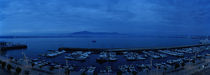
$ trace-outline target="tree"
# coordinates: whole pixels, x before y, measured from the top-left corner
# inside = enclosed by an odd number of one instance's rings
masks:
[[[84,71],[81,75],[87,75]]]
[[[195,63],[195,60],[192,60],[192,63]]]
[[[6,63],[6,62],[2,62],[1,64],[3,69],[4,67],[5,69]]]
[[[43,66],[41,65],[39,66],[40,70]]]
[[[70,71],[67,67],[65,70],[65,75],[69,75],[70,73]]]
[[[118,71],[117,74],[118,75],[122,75],[122,71]]]
[[[14,58],[15,57],[9,57],[9,59],[11,62]]]
[[[175,69],[177,69],[180,65],[177,63],[175,65]]]
[[[35,63],[33,63],[31,64],[32,68],[35,66]]]
[[[9,64],[7,66],[7,70],[10,71],[11,71],[12,66]]]
[[[93,74],[94,75],[98,75],[98,74],[95,70]]]
[[[181,62],[181,66],[184,67],[185,65],[184,61],[182,64]]]
[[[16,73],[19,74],[21,73],[22,69],[19,67],[16,68]]]
[[[157,69],[160,69],[160,66],[157,66]]]
[[[164,67],[165,72],[167,69],[167,67]]]
[[[51,65],[49,68],[50,71],[53,71],[54,69],[53,65],[52,67]]]
[[[135,71],[132,72],[133,75],[137,75],[137,72]]]
[[[195,63],[195,60],[192,60],[192,63]]]
[[[167,67],[164,67],[164,70],[163,75],[165,75],[166,70],[167,72]]]

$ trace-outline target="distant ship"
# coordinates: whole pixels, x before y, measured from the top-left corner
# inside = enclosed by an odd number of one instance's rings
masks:
[[[97,41],[96,40],[92,40],[92,43],[96,43]]]

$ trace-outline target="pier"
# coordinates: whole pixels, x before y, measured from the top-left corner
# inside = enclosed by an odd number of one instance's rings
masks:
[[[27,45],[19,44],[15,44],[8,42],[0,42],[0,48],[1,52],[3,50],[9,50],[22,49],[26,49],[27,47]]]

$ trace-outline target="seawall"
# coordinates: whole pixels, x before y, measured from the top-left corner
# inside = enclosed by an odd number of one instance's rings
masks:
[[[149,50],[165,50],[170,49],[168,50],[175,49],[179,49],[188,48],[197,47],[206,46],[210,46],[210,44],[204,44],[206,45],[202,44],[199,44],[195,45],[188,45],[184,46],[170,47],[155,48],[64,48],[64,47],[57,49],[59,50],[74,51],[90,51],[99,52],[104,51],[119,52],[126,52],[124,51],[131,52],[135,52]]]

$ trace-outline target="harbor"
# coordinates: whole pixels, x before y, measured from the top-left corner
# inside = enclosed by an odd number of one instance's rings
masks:
[[[196,45],[193,45],[176,47],[158,48],[149,48],[151,49],[145,48],[63,48],[53,49],[55,50],[50,49],[43,53],[39,54],[38,55],[37,53],[38,57],[28,57],[26,53],[22,53],[23,58],[19,58],[10,56],[0,56],[5,60],[1,60],[10,64],[14,67],[13,69],[15,69],[15,65],[20,65],[22,66],[18,66],[24,71],[20,72],[24,75],[25,71],[32,73],[36,72],[40,74],[53,75],[51,74],[58,75],[72,75],[70,74],[85,75],[83,74],[92,75],[98,74],[100,75],[113,74],[134,75],[132,74],[149,75],[154,75],[171,74],[184,73],[182,72],[188,69],[184,67],[192,66],[196,66],[200,65],[200,69],[196,69],[195,68],[196,72],[204,67],[200,64],[204,64],[205,68],[209,66],[205,63],[208,63],[208,58],[210,58],[210,44],[200,44]],[[194,73],[188,72],[186,73],[190,73],[186,75],[189,75]],[[31,69],[27,70],[24,68]],[[16,74],[15,70],[14,71]]]
[[[186,64],[192,63],[199,63],[203,61],[201,60],[206,58],[205,57],[209,55],[210,51],[209,50],[209,45],[200,45],[200,46],[177,48],[168,49],[154,50],[150,50],[130,51],[105,51],[107,50],[101,51],[94,51],[96,50],[90,51],[85,51],[87,50],[82,51],[64,50],[66,51],[64,57],[67,63],[65,64],[72,65],[68,67],[71,71],[75,71],[88,74],[92,74],[96,73],[103,74],[111,73],[111,74],[120,72],[124,74],[134,73],[138,73],[142,74],[148,72],[153,71],[157,69],[163,71],[160,73],[170,73],[174,71],[175,70],[180,68]],[[79,65],[75,64],[73,63],[79,63]],[[59,49],[58,51],[63,51]],[[95,62],[90,62],[93,61]],[[179,65],[178,67],[176,66]]]
[[[210,50],[209,52],[210,47],[207,43],[206,45],[202,45],[194,47],[175,48],[171,49],[151,50],[130,51],[101,51],[85,51],[87,50],[82,51],[78,51],[60,50],[61,49],[55,50],[49,50],[49,52],[45,54],[43,54],[38,58],[27,58],[27,62],[28,63],[35,69],[40,69],[44,71],[45,72],[49,72],[49,74],[54,74],[55,72],[50,70],[52,69],[63,70],[67,69],[72,72],[80,73],[81,74],[83,73],[88,74],[92,74],[96,73],[101,74],[112,73],[110,74],[119,73],[125,74],[134,73],[138,73],[143,74],[157,69],[163,71],[160,73],[170,73],[180,68],[186,64],[192,63],[193,64],[199,63],[208,56],[210,55]],[[58,57],[62,57],[65,63],[53,62],[52,62],[47,59],[53,59]],[[13,62],[21,64],[20,62],[25,62],[26,58],[22,59],[14,59],[13,57],[12,62]],[[96,61],[92,63],[87,63],[91,61]]]

